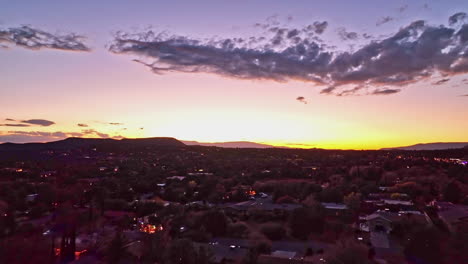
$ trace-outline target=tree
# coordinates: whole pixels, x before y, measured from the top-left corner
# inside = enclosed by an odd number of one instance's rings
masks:
[[[158,263],[162,261],[163,259],[163,254],[166,246],[166,242],[163,237],[164,233],[162,232],[158,232],[154,234],[148,234],[144,239],[144,249],[143,260],[144,262],[153,263]]]
[[[370,264],[371,262],[369,259],[369,252],[366,246],[362,245],[350,240],[345,240],[341,241],[338,241],[332,248],[328,249],[324,258],[327,264]]]
[[[443,258],[443,252],[441,246],[441,241],[442,237],[440,232],[434,228],[424,228],[415,232],[410,236],[408,244],[405,247],[404,252],[407,259],[416,263],[423,263],[432,264],[441,263]]]
[[[291,229],[291,235],[297,238],[305,240],[312,232],[317,233],[322,233],[324,228],[325,220],[324,222],[325,213],[324,209],[319,203],[317,205],[311,208],[298,208],[293,210],[289,218],[289,226]]]
[[[444,190],[443,195],[445,200],[454,203],[458,203],[461,201],[462,197],[462,190],[458,181],[454,180],[448,184]]]
[[[257,264],[258,254],[258,252],[256,248],[252,247],[250,247],[246,255],[242,261],[241,263],[244,264]]]
[[[105,255],[108,262],[112,264],[117,263],[118,263],[127,256],[129,255],[129,254],[126,247],[127,243],[127,241],[122,233],[120,231],[115,234],[115,235],[108,245],[105,251]]]
[[[165,263],[172,264],[196,264],[196,253],[193,245],[191,241],[187,239],[177,239],[172,241],[167,250],[166,249]]]
[[[203,218],[202,216],[203,226],[205,227],[206,231],[210,233],[214,236],[222,236],[226,234],[227,228],[227,219],[224,213],[218,210],[211,210],[204,214]]]
[[[281,240],[286,235],[286,231],[284,227],[280,224],[272,223],[266,223],[268,224],[264,224],[261,228],[261,232],[271,240]]]
[[[196,264],[207,264],[211,262],[212,257],[211,252],[207,252],[205,248],[203,246],[199,248],[198,253],[196,257]]]
[[[344,197],[344,202],[347,206],[352,212],[357,213],[360,207],[361,201],[361,194],[352,192],[353,193],[351,193]]]

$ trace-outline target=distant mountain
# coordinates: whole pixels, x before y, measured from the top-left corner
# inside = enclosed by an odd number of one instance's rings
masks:
[[[246,141],[230,142],[222,142],[208,143],[193,141],[181,141],[186,145],[191,145],[210,146],[226,148],[274,148],[275,146],[270,145],[251,142]]]
[[[383,149],[385,150],[434,150],[455,149],[468,148],[468,142],[439,142],[435,143],[425,143],[402,147],[388,148]]]
[[[147,147],[182,147],[186,145],[174,138],[161,137],[157,138],[122,139],[120,140],[113,139],[89,138],[69,138],[57,141],[44,143],[8,143],[0,144],[0,151],[33,151],[56,150],[62,150],[84,148],[94,147],[98,146],[106,148],[124,148]]]

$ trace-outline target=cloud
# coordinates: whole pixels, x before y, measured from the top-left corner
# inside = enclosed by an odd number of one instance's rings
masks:
[[[314,31],[315,33],[320,34],[324,33],[324,32],[327,28],[328,27],[328,23],[327,21],[323,21],[321,22],[317,21],[313,23],[314,28],[315,26]]]
[[[307,104],[308,103],[306,99],[304,98],[306,97],[300,96],[296,98],[296,100],[302,103]]]
[[[16,45],[25,48],[33,50],[45,49],[54,49],[70,51],[90,51],[89,47],[85,45],[82,41],[84,37],[73,33],[60,35],[54,34],[27,26],[23,26],[19,27],[13,27],[6,29],[0,29],[0,43]]]
[[[341,40],[345,41],[350,40],[355,40],[359,38],[359,37],[358,33],[354,32],[348,32],[345,28],[341,27],[342,28],[338,28],[337,33],[338,31],[338,36],[339,36]]]
[[[85,129],[87,130],[82,130],[82,134],[87,136],[91,135],[100,137],[101,138],[107,138],[111,137],[108,135],[110,134],[102,133],[93,129]]]
[[[88,129],[81,132],[70,132],[58,131],[54,132],[32,131],[14,131],[0,132],[0,143],[3,142],[25,143],[28,142],[46,142],[59,140],[64,139],[70,137],[78,137],[111,138],[108,134],[97,131],[92,129]]]
[[[277,27],[267,29],[272,35],[240,38],[212,39],[201,40],[187,36],[171,35],[167,33],[156,33],[152,31],[133,34],[118,32],[108,50],[116,54],[129,54],[139,56],[137,61],[148,67],[154,74],[162,74],[170,72],[197,73],[210,73],[232,78],[252,80],[266,80],[284,82],[295,80],[309,83],[322,89],[321,93],[334,95],[391,94],[399,91],[406,86],[441,75],[447,78],[468,73],[468,24],[463,24],[456,29],[449,26],[439,25],[430,25],[424,21],[417,20],[401,28],[395,33],[378,40],[373,40],[352,51],[331,51],[317,39],[313,39],[313,27],[298,28],[299,34],[288,38],[287,36],[292,29]],[[347,38],[355,39],[354,35],[342,28]],[[386,87],[386,90],[371,90],[381,87]]]
[[[432,83],[432,85],[440,85],[445,83],[451,80],[448,78],[444,78],[446,79],[441,79],[437,81]]]
[[[20,121],[23,123],[35,125],[44,126],[50,126],[55,124],[55,122],[47,120],[41,119],[29,119],[31,120],[26,120]]]
[[[87,126],[89,125],[80,123],[76,125],[79,127],[89,127]]]
[[[402,90],[398,89],[389,89],[383,88],[385,89],[377,89],[372,92],[373,95],[388,95],[398,93]]]
[[[9,131],[6,133],[0,133],[0,142],[26,143],[29,142],[46,142],[64,139],[68,137],[72,137],[81,136],[81,133],[71,132],[63,132],[59,131],[55,132],[28,131],[27,131]]]
[[[107,124],[112,125],[117,125],[115,126],[125,125],[122,123],[114,122],[110,122]]]
[[[16,120],[10,118],[6,118],[5,121],[10,121],[15,122]]]
[[[389,16],[386,16],[382,18],[376,22],[376,26],[380,26],[389,22],[393,20],[394,20],[394,18]]]
[[[463,12],[459,12],[449,17],[449,25],[455,25],[455,24],[464,22],[468,16],[467,15],[467,14]]]
[[[0,124],[0,126],[13,127],[28,127],[31,125],[25,124]]]

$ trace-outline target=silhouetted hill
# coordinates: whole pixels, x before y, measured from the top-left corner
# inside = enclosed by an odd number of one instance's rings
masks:
[[[257,143],[253,142],[244,141],[232,142],[224,142],[206,143],[194,141],[182,141],[184,144],[189,145],[211,146],[217,147],[228,148],[274,148],[275,146],[264,144]]]
[[[468,142],[438,142],[436,143],[425,143],[402,147],[388,148],[382,149],[385,150],[438,150],[451,149],[455,149],[468,148]]]
[[[112,148],[124,148],[157,147],[182,147],[186,145],[174,138],[167,138],[161,137],[159,138],[124,139],[119,140],[113,139],[89,138],[68,138],[63,140],[44,143],[22,143],[24,144],[8,143],[0,144],[0,151],[34,151],[57,150],[63,150],[85,148],[95,147],[99,146],[107,149]]]

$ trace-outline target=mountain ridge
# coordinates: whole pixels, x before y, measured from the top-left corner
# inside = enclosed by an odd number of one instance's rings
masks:
[[[208,142],[188,141],[183,141],[181,142],[189,146],[195,145],[204,146],[214,147],[231,148],[278,148],[275,146],[266,144],[258,143],[247,141],[240,141],[220,142]],[[283,148],[287,148],[285,147],[280,147]]]
[[[436,150],[455,149],[468,148],[468,142],[433,142],[431,143],[420,143],[412,145],[399,147],[385,148],[380,149],[382,150]]]

